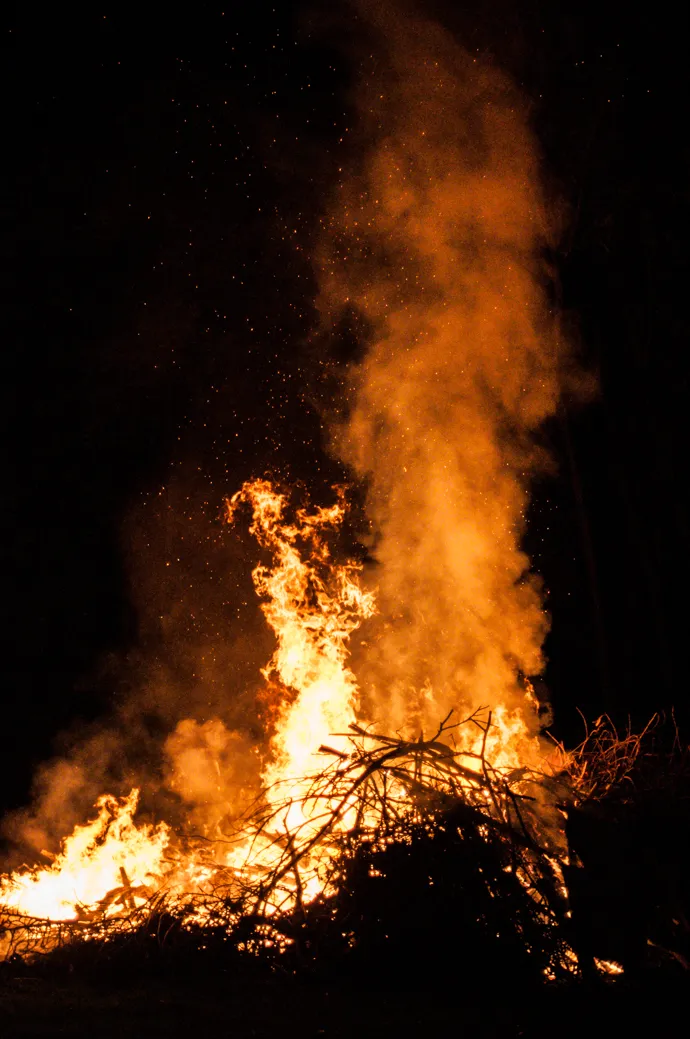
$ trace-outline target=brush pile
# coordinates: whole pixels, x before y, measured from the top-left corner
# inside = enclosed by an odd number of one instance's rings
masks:
[[[683,745],[673,718],[666,723],[656,715],[640,734],[629,729],[620,735],[609,718],[603,715],[570,756],[569,771],[577,797],[567,812],[566,831],[569,853],[565,874],[572,912],[572,937],[582,972],[591,970],[596,957],[611,959],[623,964],[629,977],[659,966],[690,971],[690,866],[687,837],[690,827],[690,748]]]
[[[491,975],[516,981],[568,978],[614,960],[633,972],[649,960],[649,951],[679,967],[686,966],[688,888],[679,847],[670,855],[653,815],[666,797],[669,812],[687,811],[687,760],[677,745],[671,757],[653,745],[653,726],[640,735],[619,737],[607,719],[601,719],[557,776],[493,768],[485,753],[492,716],[477,714],[453,726],[447,717],[432,738],[407,741],[351,726],[349,754],[322,746],[327,763],[305,786],[301,799],[303,825],[285,826],[293,802],[274,796],[255,806],[237,829],[273,846],[272,867],[256,875],[219,865],[214,843],[180,834],[176,844],[187,856],[191,845],[208,866],[209,880],[203,893],[171,894],[164,883],[152,890],[131,887],[127,876],[100,904],[81,909],[76,920],[61,922],[30,919],[5,908],[0,915],[7,958],[31,958],[49,950],[52,959],[81,957],[110,962],[122,958],[221,956],[225,962],[260,962],[274,970],[367,978],[387,983],[449,979],[462,970],[466,985]],[[470,755],[453,750],[451,730],[459,724],[479,725],[485,734],[480,751]],[[672,776],[677,788],[670,798],[664,776]]]

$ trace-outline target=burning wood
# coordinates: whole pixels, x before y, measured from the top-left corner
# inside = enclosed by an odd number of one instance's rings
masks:
[[[354,723],[343,737],[349,741],[350,753],[321,749],[332,760],[308,780],[298,800],[270,790],[227,841],[247,839],[273,848],[270,868],[243,871],[218,863],[209,872],[204,891],[181,892],[174,867],[158,887],[131,884],[123,866],[120,885],[111,889],[94,907],[80,907],[75,921],[55,921],[33,918],[7,908],[0,917],[7,955],[36,953],[68,942],[111,940],[146,930],[163,911],[185,927],[226,928],[229,939],[255,949],[271,944],[284,948],[294,944],[298,926],[321,917],[330,904],[335,912],[346,890],[352,898],[352,871],[385,860],[393,847],[409,847],[435,840],[440,833],[453,834],[457,849],[471,844],[472,851],[447,864],[454,870],[480,872],[488,854],[494,866],[483,882],[484,898],[527,897],[533,926],[559,936],[550,940],[566,965],[567,940],[557,931],[565,918],[566,900],[559,860],[542,850],[533,798],[522,789],[539,777],[520,774],[516,779],[493,767],[482,752],[457,751],[442,740],[462,726],[478,726],[487,738],[492,719],[477,712],[460,723],[445,719],[431,738],[410,741],[371,732]],[[290,831],[283,825],[297,806],[304,822]],[[181,840],[187,861],[193,839]],[[171,836],[171,862],[175,859],[175,836]],[[477,859],[477,841],[487,848]],[[485,907],[478,903],[474,908],[479,917]]]
[[[453,898],[475,900],[473,920],[494,919],[494,902],[503,904],[509,916],[523,920],[526,948],[550,949],[540,968],[554,976],[574,969],[573,938],[565,879],[573,869],[565,836],[565,808],[609,796],[628,779],[643,742],[630,734],[621,740],[600,722],[574,755],[548,749],[528,732],[525,712],[477,708],[461,719],[451,710],[431,736],[388,735],[359,719],[357,681],[347,665],[347,641],[352,631],[374,611],[374,596],[360,587],[356,564],[333,565],[327,535],[343,521],[343,495],[331,509],[297,510],[294,521],[285,520],[287,501],[268,482],[261,481],[245,486],[228,505],[231,519],[242,502],[252,508],[251,530],[274,563],[257,567],[253,575],[267,619],[277,635],[277,648],[264,673],[267,679],[292,691],[272,717],[275,727],[263,774],[264,788],[260,798],[223,834],[184,835],[165,826],[135,824],[138,790],[122,800],[101,798],[97,817],[71,835],[49,867],[16,873],[1,880],[1,925],[5,955],[44,951],[74,940],[101,942],[148,931],[163,914],[184,929],[222,929],[238,947],[260,951],[272,946],[286,953],[317,920],[336,919],[356,876],[386,875],[397,849],[448,848],[448,865],[464,878]],[[324,767],[314,770],[315,754],[325,758]]]
[[[444,892],[454,872],[449,903],[429,902],[431,915],[450,913],[477,932],[477,942],[521,942],[521,954],[551,978],[575,971],[578,963],[616,960],[582,931],[583,889],[575,855],[588,858],[584,843],[566,840],[576,806],[609,804],[629,785],[651,731],[620,737],[601,719],[572,755],[530,734],[528,719],[536,712],[527,682],[523,707],[476,708],[460,719],[452,709],[430,736],[388,735],[362,719],[356,680],[347,663],[348,637],[374,610],[374,594],[361,588],[357,564],[334,565],[327,536],[343,521],[344,498],[329,509],[297,510],[293,521],[286,520],[287,499],[264,480],[246,485],[229,503],[230,518],[243,502],[253,510],[251,530],[274,563],[255,568],[254,579],[264,612],[277,637],[277,648],[264,672],[267,681],[290,692],[272,714],[273,731],[263,770],[263,792],[255,802],[221,832],[189,834],[167,826],[135,823],[138,790],[121,799],[101,797],[96,818],[75,830],[48,867],[21,871],[0,879],[0,928],[5,955],[31,955],[74,942],[109,943],[141,934],[222,932],[233,947],[254,954],[288,956],[324,939],[341,950],[366,947],[369,928],[357,906],[358,890],[366,903],[371,883],[401,884],[406,870],[413,869],[428,902],[428,886]],[[566,884],[577,893],[573,917]],[[354,930],[347,922],[353,914],[360,922]],[[425,859],[436,865],[424,875]],[[389,919],[382,934],[396,930]]]
[[[309,947],[323,946],[353,962],[373,953],[369,945],[384,941],[378,901],[375,917],[368,920],[366,907],[375,891],[395,890],[406,900],[411,882],[443,891],[443,913],[454,919],[459,914],[488,941],[487,926],[498,947],[517,939],[547,977],[569,976],[590,964],[600,974],[615,975],[629,959],[630,948],[617,957],[581,934],[582,888],[572,873],[592,866],[573,866],[573,848],[554,850],[549,815],[544,822],[535,788],[569,792],[569,804],[555,807],[572,813],[574,803],[599,805],[604,817],[621,786],[632,789],[633,774],[652,729],[642,738],[623,737],[616,748],[611,728],[589,739],[571,763],[572,778],[494,767],[483,752],[492,727],[489,713],[476,712],[458,723],[447,717],[430,739],[407,740],[374,732],[354,722],[341,737],[348,742],[349,752],[322,746],[325,768],[307,778],[297,798],[270,789],[223,843],[247,842],[260,846],[265,867],[237,868],[223,863],[224,851],[197,837],[170,834],[167,874],[148,885],[133,885],[125,868],[120,867],[120,882],[92,906],[78,906],[74,920],[47,920],[5,907],[0,915],[5,955],[24,957],[85,942],[115,947],[125,939],[165,941],[171,929],[189,936],[224,932],[230,947],[258,957],[277,956],[289,963],[310,961]],[[477,727],[484,735],[478,752],[454,749],[450,739],[465,726]],[[181,879],[195,855],[207,865],[204,884],[185,890]],[[687,948],[666,938],[666,944],[649,939],[649,944],[683,965]],[[627,875],[613,854],[604,867],[614,871],[614,883],[625,888]],[[641,932],[640,909],[622,933]],[[291,830],[284,826],[297,807],[303,822]],[[412,929],[432,926],[418,919],[408,924]],[[582,758],[586,750],[590,762],[583,773]],[[386,936],[395,925],[385,918]],[[598,758],[593,748],[602,745],[605,752]],[[592,775],[599,768],[608,781]],[[618,762],[614,782],[611,761]],[[565,879],[575,894],[571,902]]]

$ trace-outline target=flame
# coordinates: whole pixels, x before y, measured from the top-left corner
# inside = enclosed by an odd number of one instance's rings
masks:
[[[254,517],[250,529],[260,546],[269,550],[275,562],[272,566],[258,565],[252,575],[265,617],[276,635],[277,647],[263,674],[267,682],[276,675],[285,686],[297,691],[297,697],[279,717],[272,743],[273,763],[264,770],[263,779],[268,786],[287,777],[305,777],[313,768],[314,755],[322,743],[329,741],[337,747],[339,738],[331,739],[333,733],[344,732],[357,717],[358,691],[355,677],[347,666],[348,640],[355,629],[374,612],[374,594],[363,591],[357,579],[360,568],[352,562],[334,567],[324,531],[339,527],[345,512],[343,492],[331,508],[320,508],[311,514],[300,508],[293,524],[282,521],[287,500],[266,481],[246,483],[228,502],[228,518],[231,522],[241,501],[251,505]],[[300,553],[300,544],[309,547],[308,561]]]
[[[325,744],[337,756],[347,759],[354,725],[363,725],[358,684],[349,664],[349,640],[355,629],[375,615],[375,593],[362,587],[360,563],[335,561],[331,544],[343,522],[347,506],[343,489],[337,489],[337,500],[331,507],[296,508],[293,520],[287,520],[288,497],[266,480],[247,482],[227,503],[227,522],[234,523],[242,506],[251,508],[250,531],[270,560],[254,567],[253,578],[265,617],[276,637],[276,649],[262,673],[266,682],[284,692],[274,714],[262,772],[265,812],[272,819],[270,834],[250,820],[234,837],[232,849],[219,852],[213,864],[250,883],[273,870],[282,858],[282,845],[274,839],[277,832],[305,843],[315,836],[336,802],[306,796],[323,763],[316,757]],[[18,871],[0,880],[0,905],[27,915],[50,920],[77,920],[99,910],[106,918],[128,910],[160,890],[180,894],[209,891],[214,870],[194,853],[174,848],[173,833],[164,822],[155,826],[134,822],[140,792],[136,789],[121,800],[108,795],[99,798],[97,817],[74,831],[48,868]],[[479,769],[485,752],[496,766],[514,768],[540,753],[521,712],[498,704],[488,730],[485,724],[469,729],[463,743],[468,769]],[[305,862],[299,882],[286,879],[277,900],[265,906],[268,913],[295,900],[297,883],[305,903],[324,889],[330,850],[318,847]],[[173,742],[179,743],[181,767],[193,770],[198,759],[189,748],[189,722],[177,727]],[[207,748],[225,749],[229,740],[218,722],[201,727]],[[338,827],[345,830],[353,824],[352,805],[337,803]],[[205,790],[208,778],[202,773],[197,780]],[[407,796],[403,783],[397,793]]]
[[[113,915],[126,902],[130,906],[132,898],[148,896],[151,887],[159,884],[163,856],[169,841],[169,830],[164,822],[154,826],[134,822],[140,791],[135,788],[121,801],[109,795],[102,796],[97,803],[98,814],[94,819],[79,827],[64,841],[61,851],[48,868],[13,873],[10,877],[0,877],[0,904],[33,917],[50,920],[73,920],[79,918],[81,908],[92,907],[113,892],[122,897],[113,897],[109,905],[103,907],[105,915]]]
[[[348,727],[358,719],[358,687],[347,664],[349,635],[374,611],[374,593],[363,590],[358,579],[360,566],[352,561],[335,565],[326,535],[338,529],[346,510],[343,490],[331,508],[297,509],[293,523],[284,519],[288,499],[265,480],[246,483],[227,503],[227,519],[232,523],[243,503],[252,509],[251,532],[272,560],[257,566],[252,575],[266,619],[276,635],[277,646],[263,673],[266,682],[279,683],[285,699],[278,709],[262,775],[268,810],[277,809],[272,828],[282,827],[286,833],[301,832],[303,839],[318,828],[323,806],[315,818],[305,809],[303,795],[308,788],[320,746],[327,742],[336,749],[345,746]],[[73,920],[107,900],[106,915],[131,906],[134,895],[146,897],[159,888],[178,893],[202,891],[211,873],[191,855],[177,854],[174,867],[164,859],[171,833],[164,822],[155,827],[133,823],[140,791],[134,790],[121,801],[106,795],[99,800],[97,818],[74,830],[49,868],[17,872],[0,880],[0,904],[30,916],[53,920]],[[281,852],[272,839],[249,828],[217,863],[254,878],[275,866]],[[180,764],[189,771],[198,760],[188,748],[187,725],[177,726],[174,743],[180,744]],[[204,726],[206,739],[223,748],[226,736],[218,723]],[[314,875],[302,895],[312,898],[321,887]],[[198,777],[203,788],[206,776]]]

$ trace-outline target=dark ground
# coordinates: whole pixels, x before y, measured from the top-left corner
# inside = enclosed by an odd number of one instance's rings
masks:
[[[501,988],[463,995],[461,966],[457,986],[432,989],[385,990],[332,984],[316,986],[288,981],[248,982],[229,975],[193,985],[159,982],[121,986],[94,986],[75,980],[63,983],[18,977],[0,987],[0,1030],[9,1039],[32,1037],[156,1037],[219,1033],[231,1037],[272,1037],[277,1034],[311,1039],[320,1036],[349,1039],[353,1036],[378,1037],[394,1035],[420,1037],[450,1034],[472,1037],[560,1037],[571,1039],[586,1034],[641,1036],[674,1034],[682,1024],[685,1002],[685,984],[630,986],[623,982],[567,990],[547,989],[512,994]]]

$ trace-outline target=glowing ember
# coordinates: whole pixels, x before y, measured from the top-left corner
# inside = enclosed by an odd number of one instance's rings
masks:
[[[596,968],[600,973],[612,976],[616,976],[624,973],[623,968],[618,962],[600,959],[594,957],[594,963]]]

